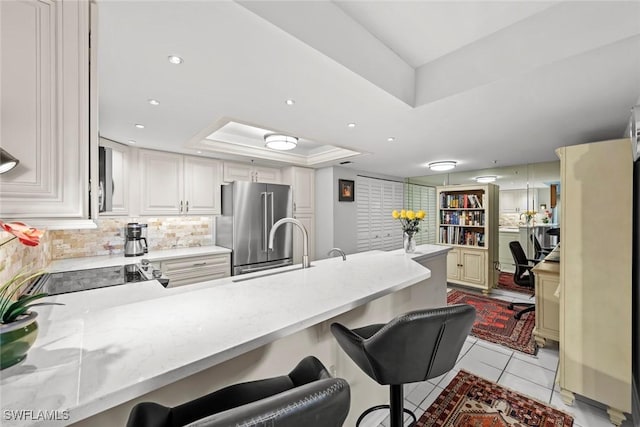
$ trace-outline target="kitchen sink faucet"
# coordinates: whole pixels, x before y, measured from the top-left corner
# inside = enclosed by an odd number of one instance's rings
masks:
[[[310,267],[310,263],[308,253],[308,233],[306,229],[302,223],[298,219],[286,217],[279,220],[275,223],[273,225],[270,231],[268,249],[273,250],[274,237],[276,231],[282,224],[289,223],[296,225],[301,231],[303,236],[303,247],[302,264],[302,268],[306,268]]]

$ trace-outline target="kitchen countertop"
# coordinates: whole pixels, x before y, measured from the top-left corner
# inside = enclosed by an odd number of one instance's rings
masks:
[[[147,259],[152,262],[197,256],[221,254],[230,254],[232,250],[217,246],[201,246],[197,247],[181,248],[161,250],[154,250],[142,256],[130,257],[126,257],[122,254],[87,257],[71,258],[52,261],[45,269],[49,272],[77,270],[105,267],[135,263],[139,263],[143,259]]]
[[[165,290],[156,280],[55,296],[47,300],[66,305],[38,307],[40,333],[26,360],[0,372],[2,410],[31,410],[68,411],[71,420],[58,421],[58,426],[78,421],[276,340],[336,316],[380,297],[403,289],[430,277],[430,271],[415,261],[446,254],[450,246],[420,245],[414,254],[405,254],[403,250],[389,252],[375,251],[349,255],[344,263],[341,256],[312,262],[312,268],[300,269],[297,265],[284,268],[280,275],[272,270],[240,276],[244,281],[236,282],[238,276]],[[29,423],[5,420],[3,426],[24,425]],[[221,301],[241,301],[243,304],[220,304]]]

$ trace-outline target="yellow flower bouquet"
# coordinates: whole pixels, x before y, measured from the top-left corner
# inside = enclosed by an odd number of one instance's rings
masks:
[[[399,211],[397,210],[392,211],[392,218],[400,220],[401,226],[404,232],[409,232],[414,233],[419,231],[419,227],[420,223],[426,216],[425,211],[421,210],[416,211],[403,209]]]
[[[537,213],[536,211],[532,210],[527,210],[521,214],[520,217],[521,219],[524,214],[526,223],[528,224],[530,223],[532,218],[534,218]]]

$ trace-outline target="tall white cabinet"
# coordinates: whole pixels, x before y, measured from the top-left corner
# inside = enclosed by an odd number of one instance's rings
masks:
[[[88,217],[89,92],[89,1],[44,0],[0,1],[0,89],[1,117],[0,138],[3,148],[21,161],[14,170],[0,176],[0,215],[3,219],[54,218],[82,219]]]
[[[357,216],[357,248],[358,252],[372,250],[391,250],[401,248],[403,239],[402,229],[398,221],[393,219],[391,214],[393,210],[399,210],[404,208],[404,184],[399,182],[358,176],[356,180],[356,189],[355,193]]]
[[[301,222],[304,226],[308,233],[309,239],[309,260],[315,260],[315,172],[313,169],[298,167],[287,167],[282,170],[282,183],[291,185],[293,206],[292,207],[293,217]],[[302,262],[302,237],[300,232],[294,228],[293,235],[293,260],[295,264]]]
[[[575,392],[609,406],[610,421],[619,426],[625,418],[623,412],[631,413],[632,273],[632,227],[633,163],[631,143],[628,138],[559,148],[556,152],[561,161],[562,214],[561,223],[560,288],[560,354],[558,379],[562,397],[566,404],[573,403]]]

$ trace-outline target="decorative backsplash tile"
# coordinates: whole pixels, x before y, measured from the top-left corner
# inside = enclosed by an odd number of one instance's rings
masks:
[[[29,266],[29,270],[34,272],[45,267],[51,260],[51,237],[50,233],[46,232],[40,239],[40,244],[34,247],[23,245],[16,239],[0,247],[0,284],[4,283],[12,277],[24,266]],[[0,242],[6,242],[14,236],[4,231],[0,231]]]
[[[183,217],[143,218],[129,217],[131,218],[101,218],[96,221],[98,225],[98,229],[66,230],[49,230],[41,237],[39,246],[31,247],[23,245],[17,240],[8,243],[0,247],[0,283],[4,283],[24,266],[31,264],[31,269],[35,271],[48,265],[51,260],[123,253],[125,229],[127,222],[148,223],[148,238],[149,250],[167,249],[181,247],[209,246],[214,244],[213,231],[213,217]],[[4,242],[14,236],[0,230],[0,242]]]
[[[147,239],[150,250],[213,245],[213,217],[187,217],[141,218],[132,217],[128,218],[101,218],[97,220],[98,228],[86,230],[61,230],[51,231],[51,259],[58,259],[115,254],[120,254],[124,251],[125,229],[128,222],[136,222],[148,224],[147,230],[148,234]]]

